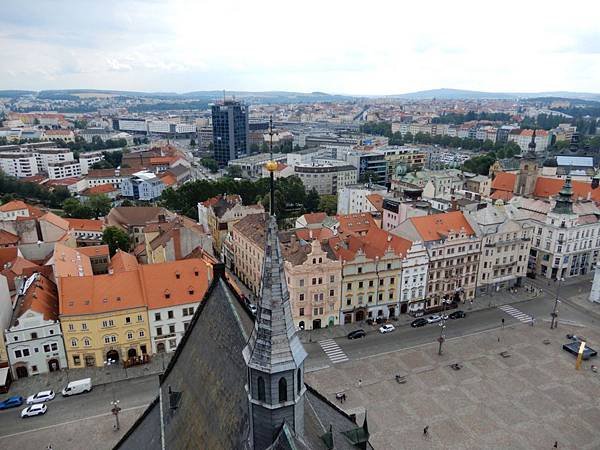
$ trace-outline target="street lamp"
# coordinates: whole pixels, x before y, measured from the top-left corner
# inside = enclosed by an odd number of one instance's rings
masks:
[[[439,323],[440,329],[440,335],[438,339],[439,345],[438,351],[438,355],[442,355],[442,346],[445,340],[445,336],[444,332],[446,328],[445,321],[446,320],[442,319],[442,322]]]
[[[113,375],[113,370],[109,368],[114,365],[115,365],[116,361],[112,359],[106,359],[108,360],[104,361],[104,365],[108,368],[110,376],[112,391],[113,402],[116,401],[115,397],[116,397],[115,393],[115,389]]]
[[[558,315],[558,307],[560,302],[559,298],[559,294],[562,281],[565,279],[561,278],[557,278],[558,283],[557,286],[554,306],[553,310],[551,314],[552,319],[550,328],[552,329],[557,327],[558,323],[557,319]]]
[[[115,430],[120,430],[119,415],[120,410],[121,412],[121,408],[119,406],[120,401],[118,400],[113,400],[111,403],[112,408],[111,411],[115,418],[116,423],[115,424]]]

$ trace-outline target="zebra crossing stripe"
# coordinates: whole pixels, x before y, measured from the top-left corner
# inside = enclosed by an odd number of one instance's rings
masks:
[[[332,339],[327,339],[319,342],[319,344],[324,352],[333,363],[344,362],[350,360],[336,342]]]
[[[509,305],[503,305],[499,307],[499,309],[511,316],[524,323],[531,322],[532,318],[532,317],[513,307]]]

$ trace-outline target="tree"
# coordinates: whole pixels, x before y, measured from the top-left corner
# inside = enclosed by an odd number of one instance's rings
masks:
[[[306,198],[305,203],[304,203],[306,211],[310,213],[317,211],[318,211],[319,207],[320,199],[319,195],[315,188],[314,187],[307,193]]]
[[[375,171],[371,170],[365,170],[360,176],[358,181],[361,183],[373,182],[377,182],[379,178],[378,174]]]
[[[256,143],[252,143],[250,146],[250,152],[253,153],[259,153],[260,149],[259,145]]]
[[[411,132],[407,132],[404,136],[404,142],[412,143],[414,139],[413,134]]]
[[[102,242],[109,246],[110,255],[113,256],[117,251],[118,248],[124,251],[129,251],[130,245],[130,240],[129,235],[125,231],[120,228],[113,226],[106,227],[103,232]]]
[[[337,214],[337,195],[321,195],[319,203],[318,210],[326,213],[331,216]]]
[[[63,202],[62,207],[66,216],[72,218],[89,219],[93,217],[93,213],[92,209],[88,206],[81,203],[78,199],[74,198],[68,198]]]
[[[106,160],[102,160],[92,164],[91,169],[108,169],[113,168],[112,164],[108,161]]]
[[[207,157],[203,157],[205,158],[201,158],[200,163],[202,166],[208,168],[211,172],[212,173],[216,173],[218,170],[218,165],[217,161],[213,158]]]
[[[110,210],[112,206],[112,202],[110,198],[105,195],[101,194],[99,195],[94,195],[90,196],[86,203],[86,204],[92,211],[95,218],[106,216]]]
[[[127,199],[126,199],[122,201],[120,206],[124,207],[128,207],[135,206],[135,204],[131,201]]]
[[[227,171],[227,175],[231,178],[242,178],[243,175],[242,170],[239,166],[235,165],[231,165],[233,166],[228,166]]]

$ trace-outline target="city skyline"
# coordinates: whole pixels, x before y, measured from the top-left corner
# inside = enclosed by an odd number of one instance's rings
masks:
[[[357,2],[304,3],[302,9],[294,9],[269,1],[255,3],[199,4],[184,1],[146,2],[135,0],[99,4],[75,2],[68,0],[48,8],[35,4],[6,3],[0,21],[0,57],[9,63],[0,68],[0,88],[5,89],[96,89],[174,92],[218,90],[324,92],[351,95],[391,95],[443,87],[490,92],[532,92],[555,91],[600,92],[600,81],[592,75],[600,70],[600,37],[594,25],[600,6],[593,4],[586,6],[586,14],[551,1],[543,7],[513,0],[492,13],[473,11],[467,2],[434,5],[414,4],[399,6],[377,2],[365,7]]]

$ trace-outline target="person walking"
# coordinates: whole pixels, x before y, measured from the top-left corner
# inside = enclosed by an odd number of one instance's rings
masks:
[[[424,427],[423,432],[423,436],[426,437],[428,436],[429,425],[428,425]]]

